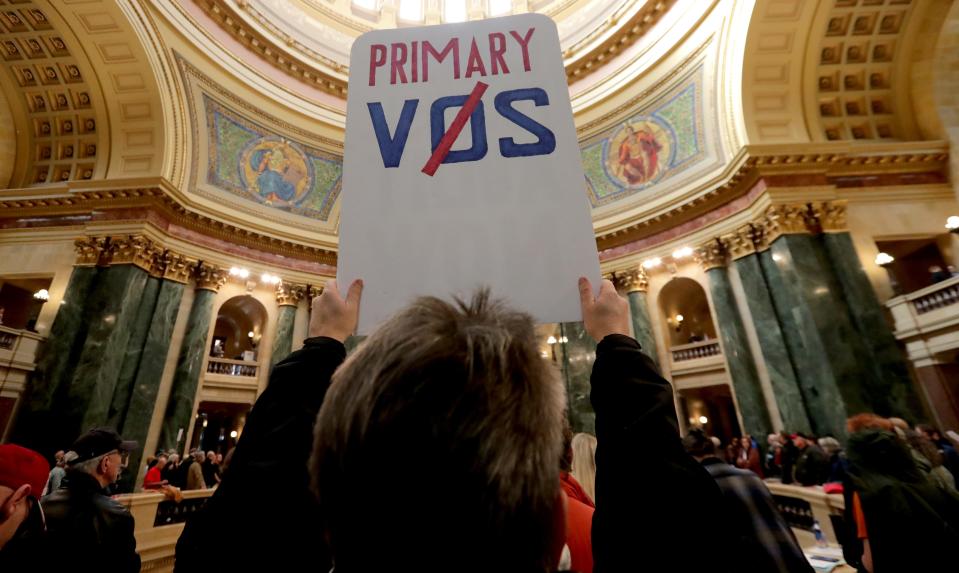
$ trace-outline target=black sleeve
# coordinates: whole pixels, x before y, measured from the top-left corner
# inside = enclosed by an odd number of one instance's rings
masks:
[[[685,453],[680,440],[671,386],[659,373],[634,339],[621,335],[609,335],[598,344],[591,380],[591,400],[596,416],[597,449],[596,502],[592,533],[595,572],[650,571],[690,570],[698,564],[705,570],[727,570],[717,564],[725,551],[721,545],[721,534],[712,528],[702,526],[703,520],[720,520],[722,498],[717,485],[703,467]]]
[[[249,553],[211,551],[210,547],[268,547],[272,563],[281,570],[300,565],[295,562],[306,555],[321,571],[324,559],[322,526],[309,485],[307,464],[311,451],[314,423],[335,370],[345,360],[346,352],[343,343],[330,338],[319,337],[306,340],[304,347],[274,366],[268,385],[250,413],[229,465],[216,492],[201,512],[189,520],[177,545],[176,571],[245,570],[251,565]]]

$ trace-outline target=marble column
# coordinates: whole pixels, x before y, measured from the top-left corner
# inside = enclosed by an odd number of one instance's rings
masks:
[[[712,253],[700,252],[709,256],[703,258],[703,262],[709,284],[713,307],[718,321],[717,325],[727,366],[743,422],[745,432],[757,437],[766,436],[773,430],[766,407],[760,379],[749,344],[745,329],[726,268],[722,264],[721,250],[717,243],[706,247]]]
[[[896,416],[911,420],[918,420],[922,415],[922,406],[911,378],[906,360],[886,316],[886,311],[879,301],[859,258],[849,233],[845,231],[845,203],[837,202],[813,203],[813,210],[824,232],[821,237],[828,259],[842,289],[844,301],[848,307],[852,321],[869,357],[868,364],[876,381],[870,397],[876,413],[883,416]]]
[[[626,291],[629,304],[634,337],[639,343],[644,353],[648,355],[658,367],[659,365],[658,354],[647,303],[648,279],[645,272],[641,267],[615,276],[614,281],[620,288]]]
[[[32,373],[11,437],[12,441],[42,452],[55,451],[64,447],[63,440],[55,430],[59,416],[54,407],[56,396],[64,391],[70,380],[85,339],[88,322],[85,318],[88,301],[100,270],[96,265],[107,243],[106,238],[87,238],[76,241],[78,258],[67,285],[62,302],[57,312],[46,341],[41,345],[37,355],[36,368]]]
[[[125,417],[133,382],[143,354],[143,347],[152,321],[160,286],[161,279],[151,274],[148,278],[141,294],[138,306],[114,391],[111,405],[104,425],[119,429]]]
[[[762,358],[767,370],[773,396],[785,429],[790,432],[811,432],[812,428],[810,423],[793,358],[789,351],[776,312],[769,286],[765,278],[756,249],[758,244],[762,249],[761,231],[747,225],[725,239],[739,277],[758,340]]]
[[[561,366],[567,389],[568,416],[573,432],[587,432],[595,435],[595,415],[590,402],[590,379],[596,351],[596,343],[587,333],[582,322],[560,323],[560,337],[556,344],[559,348],[558,356],[561,360]]]
[[[272,347],[270,367],[281,361],[290,354],[292,349],[294,324],[298,302],[303,298],[304,288],[280,282],[276,290],[276,299],[279,306],[276,327],[274,334]]]
[[[189,429],[198,388],[203,375],[202,368],[207,351],[208,336],[212,319],[213,302],[218,290],[225,280],[224,270],[203,263],[197,268],[195,297],[192,304],[176,368],[158,445],[162,449],[176,448],[190,438],[185,434]],[[178,434],[183,433],[178,443]]]

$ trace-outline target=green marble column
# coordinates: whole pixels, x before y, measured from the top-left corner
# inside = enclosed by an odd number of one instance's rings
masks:
[[[595,360],[596,344],[588,334],[582,322],[560,323],[560,338],[556,345],[558,347],[557,356],[561,361],[561,369],[566,383],[568,404],[568,416],[573,433],[587,432],[595,435],[595,415],[590,402],[590,378],[593,364]]]
[[[277,322],[273,340],[270,365],[271,367],[285,358],[291,353],[292,347],[293,328],[296,312],[296,307],[286,304],[279,306]]]
[[[198,387],[203,374],[201,370],[207,350],[207,341],[212,318],[213,302],[217,292],[211,290],[198,288],[191,307],[173,380],[169,399],[162,427],[158,448],[165,449],[177,447],[177,436],[181,428],[184,434],[181,440],[189,440],[188,432]]]
[[[657,349],[647,304],[647,292],[636,290],[627,294],[629,304],[634,337],[640,344],[644,353],[650,357],[657,366],[659,366]]]
[[[63,441],[70,438],[57,431],[59,416],[54,407],[56,395],[63,392],[72,376],[76,362],[82,349],[88,325],[86,318],[87,303],[100,269],[93,266],[78,266],[73,269],[60,305],[47,338],[38,351],[36,369],[32,373],[11,437],[12,441],[32,448],[45,454],[66,447]]]
[[[769,435],[772,429],[759,377],[741,316],[738,309],[730,281],[725,267],[717,267],[706,270],[712,299],[712,303],[718,320],[718,330],[723,343],[723,350],[740,412],[742,416],[745,432],[758,437]]]
[[[758,338],[762,356],[768,372],[775,400],[785,429],[790,432],[808,432],[812,430],[792,356],[789,352],[761,266],[758,254],[750,254],[734,260],[734,264],[739,275]]]
[[[842,295],[842,289],[817,238],[807,234],[791,234],[779,236],[759,258],[769,286],[785,339],[792,355],[814,432],[841,437],[845,435],[845,419],[849,414],[872,410],[869,395],[881,389],[875,385],[868,355],[851,320],[849,309]]]
[[[186,285],[172,280],[163,280],[160,285],[152,316],[142,349],[141,356],[130,391],[129,398],[117,427],[126,440],[135,440],[140,444],[140,448],[130,454],[128,468],[139,468],[159,391],[161,380],[172,339],[173,331],[182,298]],[[136,474],[128,472],[123,475],[123,491],[132,491]]]
[[[827,254],[841,286],[854,326],[870,357],[868,362],[878,383],[871,390],[871,401],[877,414],[884,416],[898,416],[914,422],[923,416],[923,409],[911,379],[906,361],[886,317],[884,308],[879,301],[857,254],[849,232],[830,232],[820,236]]]
[[[140,299],[148,276],[146,271],[131,264],[120,264],[103,269],[90,302],[91,308],[89,325],[86,338],[70,383],[66,402],[61,412],[66,430],[72,430],[73,435],[78,435],[87,429],[105,424],[126,353],[126,349],[135,325]]]
[[[153,276],[148,276],[142,293],[141,293],[129,340],[127,344],[123,360],[106,421],[103,425],[120,428],[125,417],[133,382],[143,353],[143,347],[152,321],[160,285],[161,279]]]

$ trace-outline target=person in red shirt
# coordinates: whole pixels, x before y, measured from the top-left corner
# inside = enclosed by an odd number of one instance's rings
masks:
[[[143,489],[159,489],[168,482],[161,477],[161,473],[168,460],[167,456],[164,454],[160,454],[157,458],[155,463],[152,468],[149,469],[144,480]]]
[[[564,430],[564,454],[561,459],[560,466],[560,477],[561,487],[566,498],[565,508],[566,528],[566,534],[565,543],[569,550],[571,561],[570,569],[578,573],[592,573],[593,569],[592,546],[591,538],[592,522],[595,504],[578,481],[570,473],[573,459],[572,444],[573,435],[568,425]]]

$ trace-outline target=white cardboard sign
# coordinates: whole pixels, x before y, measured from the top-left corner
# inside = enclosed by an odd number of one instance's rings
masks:
[[[580,321],[577,277],[586,276],[598,287],[600,270],[556,25],[546,15],[526,14],[475,22],[368,32],[356,40],[351,53],[337,281],[342,293],[356,277],[365,281],[358,332],[365,333],[420,295],[468,297],[477,287],[490,286],[495,296],[503,297],[541,322]]]

